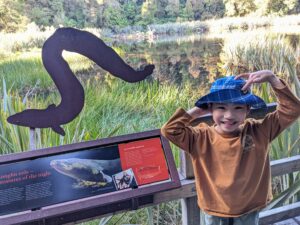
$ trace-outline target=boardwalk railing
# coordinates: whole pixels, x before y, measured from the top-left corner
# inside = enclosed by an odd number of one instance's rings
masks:
[[[182,220],[183,224],[190,225],[199,225],[200,217],[200,211],[197,205],[196,188],[194,179],[190,179],[184,178],[181,174],[180,180],[182,185],[180,188],[162,192],[154,194],[153,199],[153,203],[139,206],[141,208],[155,205],[171,201],[176,200],[182,199]],[[295,217],[300,215],[300,201],[289,205],[269,210],[263,211],[259,214],[260,220],[260,224],[263,225],[271,224],[280,221]],[[300,156],[296,156],[288,158],[273,161],[271,162],[272,176],[279,176],[287,173],[291,173],[300,170]],[[120,213],[124,211],[115,211],[114,214]],[[108,214],[104,216],[112,215]]]

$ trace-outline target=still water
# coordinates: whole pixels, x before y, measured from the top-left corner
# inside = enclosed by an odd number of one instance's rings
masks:
[[[292,49],[296,49],[299,46],[300,34],[285,34],[271,33],[264,31],[264,33],[258,32],[249,32],[220,35],[212,37],[200,35],[196,36],[174,37],[159,37],[151,42],[139,42],[123,44],[119,41],[115,41],[111,44],[114,48],[121,49],[123,59],[128,63],[135,68],[141,68],[148,63],[154,64],[156,67],[152,79],[158,80],[160,82],[166,82],[175,84],[180,86],[188,82],[190,84],[195,87],[203,86],[214,81],[215,78],[229,73],[231,72],[224,69],[224,65],[227,59],[221,57],[227,47],[233,43],[238,42],[243,42],[242,39],[249,40],[257,40],[267,35],[272,38],[282,37]]]

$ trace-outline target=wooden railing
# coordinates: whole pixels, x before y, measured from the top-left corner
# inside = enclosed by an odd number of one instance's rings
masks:
[[[162,203],[181,199],[182,211],[182,225],[200,225],[200,211],[197,204],[196,188],[192,166],[189,156],[185,152],[181,151],[181,159],[179,172],[180,176],[181,186],[180,188],[158,193],[154,194],[153,199],[153,203],[141,206],[139,208],[145,207]],[[259,216],[261,225],[274,223],[280,221],[295,217],[300,215],[300,201],[289,205],[273,209],[260,212]],[[274,161],[271,162],[271,169],[272,177],[278,176],[298,171],[300,170],[300,156],[293,156],[295,157],[286,158]],[[273,103],[268,105],[267,111],[257,110],[251,111],[250,116],[258,119],[263,117],[266,113],[274,111],[277,105]],[[200,122],[204,122],[211,123],[211,116],[205,116],[192,122],[196,125]]]
[[[183,185],[179,188],[154,194],[153,199],[153,203],[139,206],[139,208],[147,207],[167,202],[181,199],[182,207],[182,224],[187,225],[200,225],[200,211],[197,205],[197,198],[196,193],[195,180],[186,178],[180,175],[181,185]],[[295,217],[300,215],[300,201],[289,205],[269,210],[263,211],[259,214],[260,220],[260,225],[265,225],[274,223],[280,221]],[[274,161],[271,162],[272,175],[273,177],[283,175],[287,173],[295,172],[300,170],[300,156],[295,156],[293,157],[287,158]],[[113,214],[117,214],[125,211],[116,211]],[[111,214],[107,214],[103,216],[111,215]]]
[[[167,201],[174,200],[171,196],[177,197],[177,199],[182,198],[182,220],[183,224],[188,225],[199,225],[200,217],[199,209],[196,200],[197,200],[195,187],[195,183],[193,179],[188,179],[184,178],[181,180],[182,186],[180,189],[174,190],[167,193],[159,193],[157,197],[158,199],[162,199]],[[300,201],[289,205],[269,210],[263,211],[260,214],[260,224],[268,224],[273,223],[294,217],[299,216],[300,214]],[[287,158],[274,161],[271,162],[272,177],[283,175],[287,173],[295,172],[300,170],[300,156],[295,156],[293,157]],[[163,196],[165,195],[171,198],[169,199]]]
[[[137,208],[141,208],[156,205],[158,204],[181,199],[182,213],[182,225],[200,225],[200,211],[197,204],[196,188],[192,166],[189,156],[185,152],[181,151],[181,159],[179,171],[181,186],[180,188],[162,192],[156,193],[153,196],[153,203],[138,206]],[[263,211],[259,214],[261,225],[270,224],[280,221],[295,217],[300,215],[300,201],[289,205],[269,210]],[[271,162],[271,169],[272,177],[278,176],[298,171],[300,170],[300,155],[288,158],[282,159]],[[251,111],[250,116],[258,119],[264,117],[266,113],[274,111],[276,108],[276,104],[272,103],[268,105],[267,110],[255,110]],[[211,116],[204,116],[193,121],[193,125],[197,125],[201,122],[211,123]],[[112,214],[117,214],[124,211],[116,211]],[[112,215],[110,214],[102,215],[104,216]]]

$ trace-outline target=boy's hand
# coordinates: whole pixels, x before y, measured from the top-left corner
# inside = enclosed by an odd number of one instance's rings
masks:
[[[247,73],[241,74],[236,76],[235,79],[237,79],[241,78],[248,79],[245,84],[241,89],[242,91],[249,90],[252,84],[255,83],[259,83],[268,82],[275,88],[283,88],[284,86],[284,85],[279,79],[272,71],[268,70],[262,70],[260,71],[259,71],[251,73]]]
[[[196,118],[204,115],[211,114],[211,107],[209,103],[207,108],[204,108],[194,107],[186,112],[188,113],[188,114],[194,118]]]

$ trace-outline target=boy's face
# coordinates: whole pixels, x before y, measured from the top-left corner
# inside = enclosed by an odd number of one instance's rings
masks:
[[[249,106],[240,104],[233,104],[217,103],[213,103],[211,107],[213,119],[216,124],[216,129],[218,133],[223,134],[233,134],[239,131],[239,125],[241,125],[244,121],[249,111]]]

